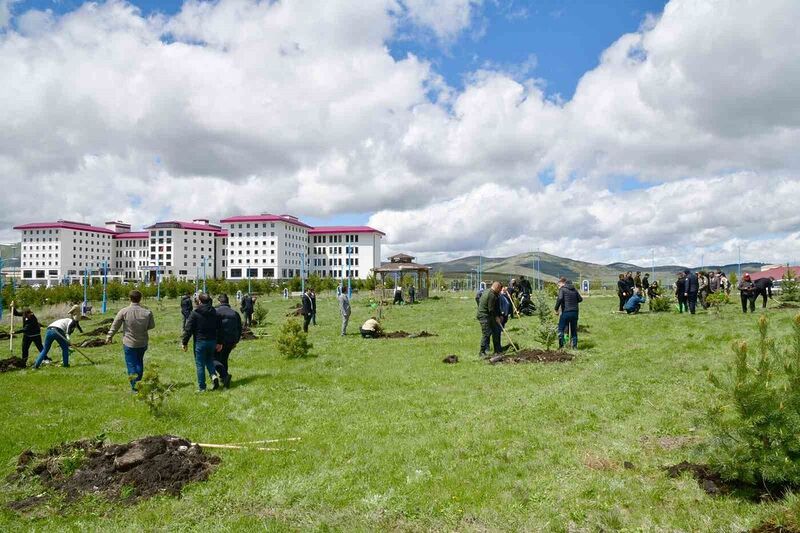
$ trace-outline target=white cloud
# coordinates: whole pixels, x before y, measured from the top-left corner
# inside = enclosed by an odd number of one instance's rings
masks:
[[[428,256],[491,249],[493,256],[549,246],[554,252],[599,260],[648,256],[650,247],[683,263],[712,248],[730,257],[732,243],[746,240],[766,255],[788,255],[797,244],[800,156],[800,45],[792,24],[800,18],[800,3],[792,0],[672,0],[659,18],[647,18],[638,32],[622,36],[602,54],[598,66],[583,76],[571,101],[547,99],[541,81],[529,78],[536,60],[518,66],[487,63],[465,77],[464,89],[449,88],[425,57],[393,58],[386,46],[408,21],[425,28],[447,47],[480,19],[481,2],[468,0],[421,2],[416,0],[271,2],[221,0],[216,3],[189,1],[176,16],[144,16],[133,6],[117,1],[83,6],[61,17],[45,11],[14,12],[13,24],[0,31],[0,184],[0,239],[16,238],[9,227],[18,222],[66,217],[96,222],[119,217],[140,225],[164,218],[218,217],[234,213],[278,211],[316,217],[351,212],[376,212],[371,221],[387,232],[392,245]],[[637,178],[645,189],[618,193],[623,177]],[[555,177],[553,184],[539,180],[544,173]]]

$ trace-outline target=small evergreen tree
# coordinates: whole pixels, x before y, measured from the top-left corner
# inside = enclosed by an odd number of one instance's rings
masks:
[[[302,329],[302,327],[297,320],[288,320],[282,327],[276,340],[276,345],[279,353],[289,358],[303,358],[308,357],[310,349],[314,346],[308,340],[307,334]]]
[[[787,263],[787,272],[783,275],[781,285],[781,301],[794,302],[800,301],[800,282],[798,282],[797,277],[792,268]]]
[[[539,320],[539,327],[537,331],[536,337],[549,352],[558,338],[558,329],[555,320],[555,315],[544,291],[535,291],[533,297],[536,308],[536,315]]]
[[[171,393],[171,385],[165,384],[160,380],[159,367],[156,363],[150,363],[144,372],[141,380],[136,385],[136,389],[138,393],[136,400],[143,402],[147,405],[151,414],[155,416],[160,414],[164,403]],[[135,379],[135,374],[130,376],[131,380]]]

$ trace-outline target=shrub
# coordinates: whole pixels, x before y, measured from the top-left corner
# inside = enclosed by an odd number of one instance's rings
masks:
[[[750,348],[745,340],[733,343],[734,362],[722,376],[710,374],[709,379],[719,394],[716,402],[708,411],[705,419],[711,435],[709,440],[701,449],[706,455],[710,466],[724,478],[748,483],[800,485],[800,441],[796,438],[800,431],[800,314],[793,319],[793,333],[790,345],[786,352],[778,351],[774,340],[768,336],[768,319],[762,315],[758,322],[759,339],[754,364],[749,363]]]
[[[787,270],[782,278],[781,295],[781,301],[794,302],[800,301],[800,283],[798,281],[793,269],[787,264]]]
[[[265,323],[268,312],[268,310],[261,300],[262,299],[257,299],[253,314],[253,323],[256,325],[262,325]]]
[[[136,389],[138,393],[136,400],[143,402],[147,405],[151,414],[155,416],[161,413],[163,405],[167,398],[171,393],[171,386],[161,382],[159,372],[159,366],[155,363],[151,363],[144,372],[141,380],[136,385]],[[135,374],[130,376],[131,381],[135,378]]]
[[[729,295],[724,292],[720,290],[720,291],[711,294],[706,297],[706,302],[712,307],[713,307],[717,314],[719,314],[723,306],[728,304],[730,301]]]
[[[276,341],[278,352],[288,358],[303,358],[308,356],[310,349],[314,346],[308,340],[307,334],[302,329],[302,327],[297,320],[288,320],[282,327]]]
[[[667,312],[671,310],[673,305],[673,299],[669,296],[664,295],[649,299],[649,307],[650,311],[655,312]]]

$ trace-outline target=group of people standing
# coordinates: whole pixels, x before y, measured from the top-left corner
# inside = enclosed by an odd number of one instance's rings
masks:
[[[617,292],[619,300],[619,312],[625,312],[629,314],[638,313],[643,303],[645,303],[647,298],[653,299],[661,295],[661,289],[657,281],[650,281],[648,272],[643,274],[638,271],[634,274],[630,271],[624,274],[619,274],[619,278],[617,284]]]

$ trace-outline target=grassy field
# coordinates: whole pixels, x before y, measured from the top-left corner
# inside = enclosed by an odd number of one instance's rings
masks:
[[[581,308],[581,323],[587,327],[574,361],[560,364],[490,365],[477,358],[479,335],[472,297],[449,296],[387,310],[385,328],[435,332],[433,338],[361,340],[356,329],[372,312],[364,299],[354,298],[350,335],[341,339],[335,297],[319,296],[319,325],[312,328],[313,358],[289,361],[276,353],[272,338],[242,342],[231,357],[232,389],[197,395],[193,359],[178,349],[180,318],[177,302],[151,303],[158,325],[145,361],[160,363],[163,379],[178,386],[163,415],[155,418],[129,394],[119,337],[114,345],[85,351],[100,363],[91,367],[75,353],[71,369],[51,367],[0,374],[0,476],[12,473],[18,453],[27,448],[43,451],[57,443],[105,433],[114,443],[168,432],[198,442],[224,443],[287,437],[302,437],[285,452],[217,451],[223,462],[208,481],[187,486],[181,498],[159,497],[133,505],[114,504],[95,498],[68,505],[57,500],[23,516],[6,509],[4,503],[37,491],[4,483],[0,499],[0,531],[37,530],[141,531],[280,530],[629,530],[740,531],[755,526],[797,500],[759,505],[732,497],[708,497],[692,479],[669,480],[662,468],[693,456],[690,447],[662,447],[657,438],[703,436],[697,420],[711,393],[707,370],[721,368],[731,360],[730,341],[756,337],[755,319],[729,304],[722,313],[617,315],[615,298],[588,297]],[[519,344],[535,348],[533,317],[510,322],[510,332]],[[267,298],[269,331],[273,337],[291,305],[284,300]],[[788,335],[791,311],[769,309],[774,334]],[[447,354],[457,354],[462,362],[452,366],[440,362]]]

